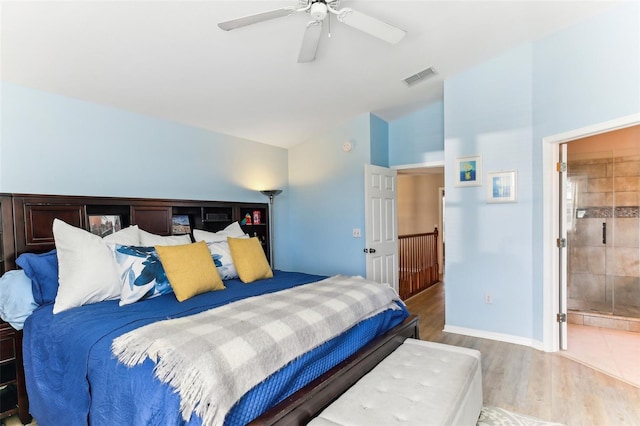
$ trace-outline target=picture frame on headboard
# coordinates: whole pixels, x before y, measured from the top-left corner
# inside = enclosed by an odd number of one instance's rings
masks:
[[[105,237],[106,236],[114,233],[122,229],[122,217],[119,215],[110,215],[90,214],[88,216],[89,222],[90,232],[101,237]]]
[[[172,235],[182,235],[191,233],[191,229],[189,217],[188,215],[172,215]]]

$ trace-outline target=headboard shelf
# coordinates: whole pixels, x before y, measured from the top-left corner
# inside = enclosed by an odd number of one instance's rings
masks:
[[[0,206],[2,214],[0,225],[0,239],[2,246],[0,253],[0,265],[4,270],[15,269],[15,260],[18,255],[25,252],[44,252],[55,248],[52,229],[53,219],[58,218],[74,226],[90,230],[89,216],[106,216],[108,221],[115,217],[119,226],[137,225],[143,230],[160,235],[172,235],[174,227],[174,216],[187,216],[189,229],[202,229],[214,232],[218,231],[235,221],[241,221],[247,214],[252,215],[257,211],[262,224],[268,223],[268,204],[203,200],[191,200],[77,196],[20,194],[0,194]],[[244,230],[252,236],[256,236],[263,242],[269,242],[268,226],[243,226]],[[263,244],[268,259],[270,246]],[[184,230],[179,225],[176,229]]]

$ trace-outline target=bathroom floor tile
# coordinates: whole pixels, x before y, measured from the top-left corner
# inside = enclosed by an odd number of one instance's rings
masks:
[[[640,334],[631,332],[573,324],[568,324],[568,350],[559,352],[560,354],[590,367],[640,388]]]

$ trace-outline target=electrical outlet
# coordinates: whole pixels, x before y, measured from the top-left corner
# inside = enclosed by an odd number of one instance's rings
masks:
[[[491,304],[493,303],[493,299],[491,293],[485,293],[485,303],[487,304]]]
[[[361,229],[359,228],[353,228],[352,232],[352,236],[355,238],[360,238],[361,236]]]

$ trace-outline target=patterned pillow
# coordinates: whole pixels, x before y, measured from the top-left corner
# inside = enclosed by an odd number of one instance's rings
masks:
[[[225,280],[239,278],[234,264],[229,245],[227,241],[222,241],[220,242],[208,242],[207,244],[215,265],[222,280]]]
[[[154,247],[147,247],[115,245],[115,258],[120,270],[120,274],[122,285],[119,305],[122,306],[146,299],[169,293],[173,291],[156,251]]]

